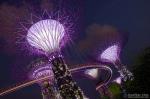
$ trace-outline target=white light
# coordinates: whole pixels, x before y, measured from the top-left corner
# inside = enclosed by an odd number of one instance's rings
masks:
[[[32,46],[45,52],[51,53],[52,52],[55,50],[59,49],[60,40],[63,38],[65,30],[64,29],[63,25],[58,22],[58,21],[50,19],[45,19],[47,20],[42,20],[32,25],[28,31],[27,38],[28,43]]]
[[[88,69],[90,70],[86,70],[85,73],[86,74],[92,77],[93,78],[97,78],[98,74],[98,69]]]
[[[121,77],[119,77],[114,80],[114,81],[119,84],[121,84]]]
[[[100,57],[103,61],[115,62],[119,57],[118,53],[119,55],[119,47],[116,45],[114,45],[109,47],[104,51],[103,52]]]

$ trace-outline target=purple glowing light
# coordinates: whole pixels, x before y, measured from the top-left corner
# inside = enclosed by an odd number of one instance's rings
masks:
[[[114,62],[112,63],[117,62],[115,61],[119,59],[120,49],[118,45],[114,45],[107,48],[107,49],[103,51],[104,52],[100,55],[100,59],[105,62]]]
[[[85,75],[86,74],[92,77],[93,78],[97,78],[98,76],[98,69],[97,68],[95,69],[89,69],[85,71]]]
[[[121,84],[121,79],[123,78],[119,77],[114,80],[114,82],[118,83],[116,84]]]
[[[52,80],[55,78],[53,78],[54,76],[52,69],[49,65],[49,64],[45,65],[46,66],[42,65],[41,67],[35,68],[31,71],[29,77],[30,75],[30,79],[39,79],[43,77],[49,76],[52,78],[48,78]]]
[[[35,48],[36,48],[43,51],[43,52],[50,53],[56,50],[59,50],[60,45],[60,41],[61,41],[64,35],[65,31],[64,26],[59,22],[55,20],[49,19],[45,19],[47,20],[42,20],[34,24],[29,28],[28,33],[26,38],[29,44]]]

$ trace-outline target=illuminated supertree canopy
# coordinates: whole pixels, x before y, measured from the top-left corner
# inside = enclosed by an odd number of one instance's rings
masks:
[[[120,53],[120,49],[118,45],[113,45],[107,48],[107,49],[103,51],[99,58],[103,61],[110,62],[116,62],[119,58]]]
[[[120,73],[121,78],[125,81],[128,79],[132,80],[133,78],[133,74],[126,68],[127,67],[122,64],[119,55],[120,57],[120,48],[118,44],[115,44],[111,46],[107,48],[107,49],[102,52],[102,54],[100,54],[99,60],[103,61],[104,62],[108,62],[113,64],[117,68],[119,73]]]
[[[47,60],[41,59],[37,60],[36,61],[31,63],[30,65],[30,69],[31,69],[29,73],[29,78],[32,80],[37,80],[45,77],[49,77],[50,78],[37,82],[41,88],[41,92],[42,92],[43,99],[47,99],[52,98],[57,99],[61,99],[61,97],[55,85],[54,76],[52,69],[49,65],[50,65]]]
[[[42,59],[38,59],[38,60],[32,62],[29,66],[30,70],[28,74],[29,78],[29,79],[34,80],[42,78],[48,76],[50,76],[49,81],[49,82],[54,83],[54,75],[52,69],[49,65],[50,65],[47,60]]]
[[[121,77],[118,77],[113,81],[119,84],[121,84]]]
[[[85,73],[86,74],[94,78],[97,78],[98,74],[98,69],[89,69],[91,70],[86,70]]]
[[[50,53],[54,51],[59,50],[60,45],[60,41],[61,41],[65,33],[65,30],[62,24],[59,22],[55,20],[51,19],[45,19],[47,20],[42,20],[34,24],[29,28],[27,36],[27,40],[30,45],[34,47],[47,53]]]

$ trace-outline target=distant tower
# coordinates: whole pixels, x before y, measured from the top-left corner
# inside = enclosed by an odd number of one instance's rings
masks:
[[[47,63],[49,62],[43,59],[38,59],[40,60],[37,60],[31,63],[30,65],[30,69],[31,69],[29,73],[29,78],[33,80],[40,79],[38,78],[43,78],[49,76],[49,79],[42,81],[42,80],[38,82],[37,82],[41,88],[41,92],[42,92],[43,99],[62,99],[58,91],[56,85],[55,87],[54,76],[52,69],[49,65],[51,64]]]

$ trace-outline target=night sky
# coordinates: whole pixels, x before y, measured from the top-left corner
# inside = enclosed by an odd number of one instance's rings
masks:
[[[142,50],[150,45],[150,11],[149,13],[150,5],[150,0],[81,0],[61,0],[64,2],[60,2],[60,0],[56,0],[53,4],[51,0],[22,0],[24,1],[18,0],[1,0],[0,3],[0,55],[0,88],[2,88],[13,85],[19,82],[23,82],[27,78],[25,74],[27,73],[26,67],[32,60],[36,59],[37,55],[25,55],[26,53],[21,51],[15,43],[16,41],[16,35],[18,35],[17,30],[19,26],[19,22],[30,18],[30,14],[33,13],[39,14],[43,9],[51,10],[56,7],[56,8],[61,5],[65,10],[68,9],[75,12],[78,20],[73,24],[76,24],[76,28],[71,37],[73,38],[73,44],[67,45],[64,49],[63,53],[68,64],[71,65],[87,63],[91,62],[95,62],[96,58],[94,56],[96,52],[98,55],[105,48],[106,48],[110,45],[115,42],[121,42],[122,46],[121,59],[123,63],[128,65],[128,68],[132,68],[132,63],[133,65],[135,59]],[[40,88],[36,85],[24,88],[16,92],[3,97],[1,99],[31,99],[29,98],[41,99]],[[95,91],[93,82],[86,79],[82,79],[78,78],[76,80],[81,87],[85,92],[91,99],[99,99],[98,92]],[[99,52],[95,51],[99,49]],[[90,52],[93,51],[93,53]]]

